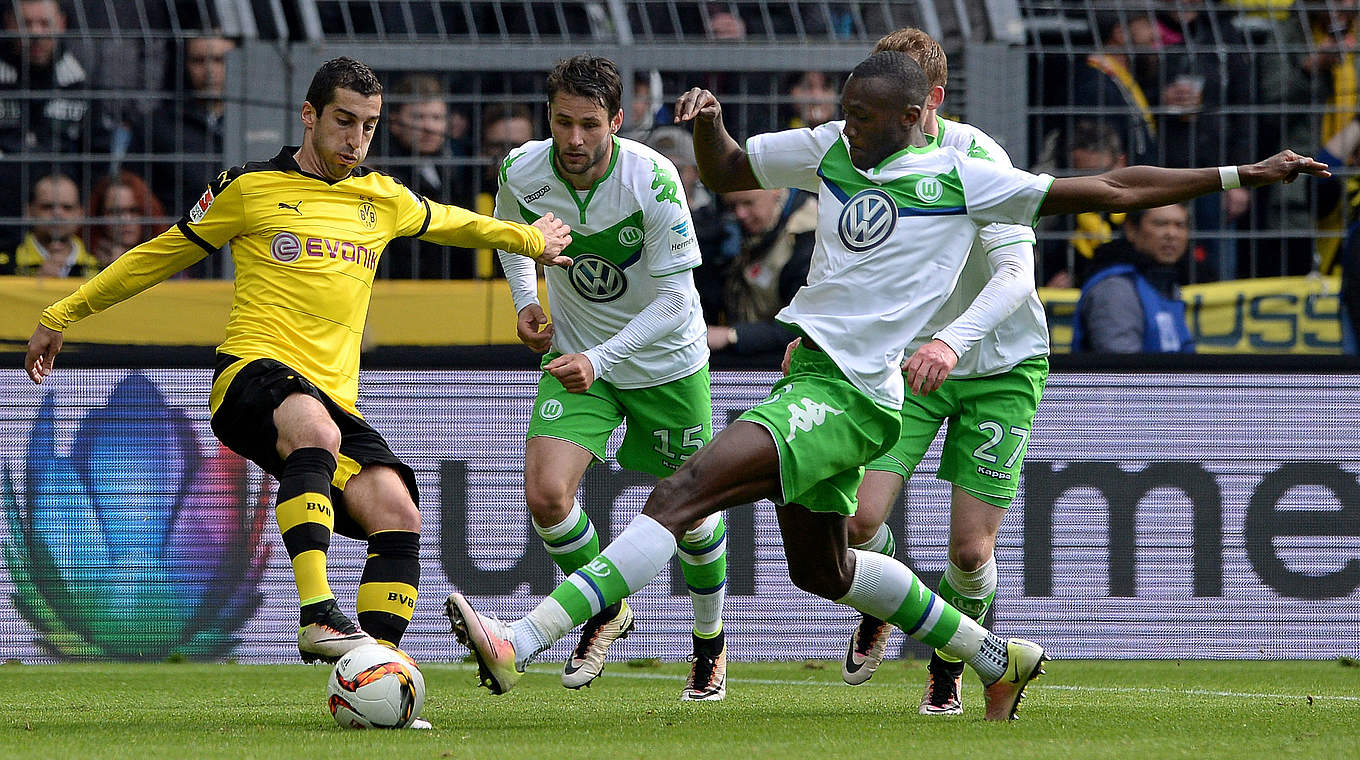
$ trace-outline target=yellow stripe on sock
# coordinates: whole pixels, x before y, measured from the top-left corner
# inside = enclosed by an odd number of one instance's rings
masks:
[[[360,613],[376,611],[389,613],[410,620],[413,614],[417,592],[416,588],[407,583],[397,582],[368,582],[360,585],[357,594],[356,611]]]
[[[333,597],[328,581],[326,569],[326,554],[319,550],[309,550],[301,553],[291,560],[301,603],[305,604]]]
[[[276,509],[276,517],[281,535],[293,528],[304,523],[311,522],[323,525],[328,531],[334,529],[334,511],[329,496],[316,493],[304,493],[280,503]]]

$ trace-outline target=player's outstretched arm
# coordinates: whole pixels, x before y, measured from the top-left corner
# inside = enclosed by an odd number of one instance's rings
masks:
[[[39,324],[36,329],[28,344],[25,362],[25,369],[30,378],[37,384],[41,384],[44,378],[51,374],[55,358],[62,346],[63,340],[63,333]]]
[[[713,92],[697,87],[689,90],[677,99],[674,110],[675,124],[694,120],[693,138],[697,168],[704,186],[714,192],[727,192],[760,189],[760,185],[754,174],[746,153],[726,130],[721,118],[721,106]]]
[[[572,265],[573,259],[561,253],[571,244],[570,227],[549,212],[535,220],[532,225],[544,234],[545,242],[545,252],[534,259],[543,266],[551,266],[568,267]]]
[[[1288,184],[1304,174],[1321,177],[1330,177],[1327,165],[1288,149],[1259,162],[1242,166],[1192,169],[1175,169],[1146,166],[1127,167],[1088,177],[1061,178],[1054,181],[1038,212],[1042,216],[1095,211],[1125,211],[1180,203],[1206,194],[1236,187],[1254,188],[1279,182]]]

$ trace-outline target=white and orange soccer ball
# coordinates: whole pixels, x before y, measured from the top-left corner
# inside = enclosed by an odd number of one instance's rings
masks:
[[[371,644],[355,648],[340,658],[331,672],[327,692],[327,706],[336,722],[343,728],[405,728],[412,725],[423,707],[425,688],[423,677],[414,660],[400,650],[379,644]]]

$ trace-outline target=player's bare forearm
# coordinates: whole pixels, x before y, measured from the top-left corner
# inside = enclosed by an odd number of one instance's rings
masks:
[[[696,162],[701,181],[713,192],[730,192],[760,188],[744,150],[726,130],[722,120],[720,104],[711,92],[698,88],[693,88],[676,99],[674,122],[679,123],[694,120],[693,137]]]
[[[1095,211],[1122,211],[1163,206],[1181,202],[1224,189],[1223,177],[1217,167],[1193,169],[1175,169],[1146,166],[1136,166],[1118,169],[1095,176],[1056,179],[1039,210],[1040,216]],[[1258,187],[1279,182],[1288,183],[1305,174],[1320,177],[1331,176],[1326,165],[1311,158],[1287,150],[1260,162],[1234,167],[1242,187]]]

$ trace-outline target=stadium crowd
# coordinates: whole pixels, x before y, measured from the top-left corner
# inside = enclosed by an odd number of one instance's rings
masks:
[[[1360,185],[1343,166],[1353,164],[1360,76],[1354,2],[1277,0],[1268,11],[1195,0],[1109,10],[1089,2],[1038,3],[1019,2],[1030,57],[1027,169],[1069,176],[1140,163],[1189,167],[1231,164],[1283,145],[1311,154],[1334,147],[1335,180],[1202,197],[1187,207],[1188,251],[1173,264],[1175,286],[1263,276],[1341,275],[1344,309],[1359,301]],[[4,0],[0,64],[0,274],[86,276],[187,211],[225,164],[224,121],[234,97],[226,93],[228,63],[241,41],[224,36],[210,4],[194,0]],[[512,73],[379,70],[389,97],[370,166],[386,171],[428,198],[488,213],[496,190],[496,167],[509,148],[546,135],[545,102],[538,77]],[[696,83],[729,98],[726,118],[737,135],[834,120],[845,72],[810,69],[781,72],[640,69],[632,82],[631,108],[621,134],[665,150],[676,142],[669,104],[683,88]],[[329,0],[311,3],[323,33],[358,40],[396,40],[477,34],[590,43],[618,30],[598,4]],[[841,40],[910,24],[910,3],[625,3],[634,38],[725,44],[791,39]],[[687,178],[706,263],[698,274],[707,314],[722,330],[714,334],[714,348],[722,351],[749,305],[731,303],[734,272],[752,273],[752,255],[763,243],[735,199],[708,193],[692,174]],[[1121,214],[1049,219],[1038,228],[1036,278],[1038,286],[1081,288],[1106,264],[1140,265]],[[501,274],[491,251],[469,252],[400,239],[386,251],[377,276],[394,279],[489,278]],[[225,257],[211,257],[180,276],[223,277]],[[945,29],[944,49],[960,53],[971,36]],[[142,25],[143,39],[116,31]]]

